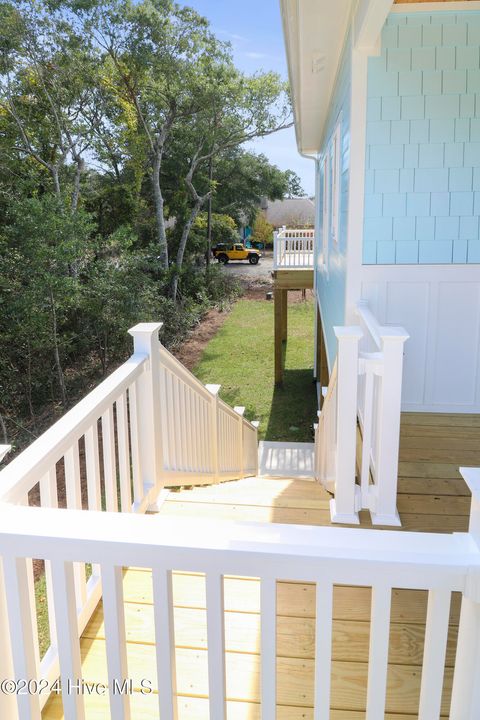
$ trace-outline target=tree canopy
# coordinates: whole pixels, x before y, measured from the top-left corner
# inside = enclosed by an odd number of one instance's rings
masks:
[[[266,157],[245,149],[245,142],[275,132],[292,124],[288,88],[277,74],[269,72],[246,76],[235,67],[230,45],[216,38],[207,21],[190,8],[165,0],[5,0],[0,5],[0,300],[2,304],[0,366],[3,399],[0,414],[12,415],[12,407],[34,420],[42,403],[69,403],[70,386],[82,381],[70,370],[79,356],[104,370],[125,352],[125,329],[133,322],[161,317],[170,325],[171,341],[192,324],[206,303],[229,291],[224,277],[204,268],[209,237],[254,220],[262,196],[274,199],[302,191],[296,175],[271,166]]]

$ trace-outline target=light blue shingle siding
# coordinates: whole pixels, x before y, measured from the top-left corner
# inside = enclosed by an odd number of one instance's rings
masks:
[[[388,18],[382,36],[382,53],[377,57],[369,59],[364,244],[363,260],[365,264],[480,263],[480,11],[433,11],[417,13],[392,13]]]

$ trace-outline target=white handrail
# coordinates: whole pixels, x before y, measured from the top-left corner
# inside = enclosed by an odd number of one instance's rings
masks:
[[[5,467],[0,473],[0,502],[20,502],[34,486],[65,453],[92,425],[113,402],[139,378],[144,369],[148,357],[143,354],[133,356],[123,365],[92,391]]]
[[[318,414],[318,422],[315,428],[315,475],[318,481],[321,482],[328,491],[333,493],[335,489],[336,474],[337,428],[336,416],[337,412],[337,362],[335,362],[329,382],[325,397],[323,399],[321,411]]]
[[[1,525],[11,503],[28,505],[28,493],[38,482],[40,489],[40,518],[48,524],[47,511],[59,507],[59,486],[64,482],[68,510],[89,511],[89,518],[102,509],[105,517],[110,513],[143,513],[150,507],[155,510],[157,498],[165,485],[203,484],[228,479],[239,479],[257,472],[257,425],[243,418],[243,408],[232,409],[218,397],[219,386],[205,386],[158,342],[160,323],[138,324],[128,332],[134,337],[134,355],[0,472],[0,502],[3,508]],[[102,589],[99,565],[93,565],[91,576],[87,583],[85,564],[82,560],[73,567],[75,632],[82,633],[101,597]],[[47,562],[45,569],[51,644],[41,664],[41,674],[50,681],[59,675],[59,647],[63,640],[56,631],[53,616],[56,569]],[[32,650],[36,665],[40,666],[38,634],[33,630],[36,623],[32,561],[24,566],[22,577],[27,584],[23,605],[30,608]],[[10,563],[11,555],[6,558],[5,575],[14,582],[15,567]],[[0,630],[2,630],[3,598],[2,568],[0,563]],[[5,639],[0,632],[0,671],[5,650]],[[82,486],[87,488],[87,506],[83,509]],[[30,557],[40,557],[35,549]],[[0,717],[2,717],[2,699],[0,695]]]
[[[410,336],[403,327],[381,326],[370,309],[367,302],[363,300],[358,303],[357,312],[363,332],[363,337],[360,343],[357,416],[362,433],[362,457],[360,483],[361,487],[361,507],[371,510],[373,524],[401,525],[396,506],[401,406],[403,363],[404,345]]]
[[[316,432],[315,444],[317,477],[336,496],[331,505],[332,522],[358,523],[358,511],[365,508],[370,511],[373,524],[399,526],[400,520],[396,507],[402,384],[403,346],[409,336],[403,328],[380,326],[365,301],[358,304],[359,327],[334,328],[338,344],[337,363],[339,376],[334,378],[335,398],[332,391],[322,411]],[[356,479],[357,422],[362,432],[362,450],[359,485]]]
[[[480,655],[480,594],[477,589],[480,572],[480,551],[476,534],[444,534],[348,530],[340,528],[251,523],[240,523],[164,517],[160,524],[155,517],[92,513],[87,524],[81,512],[17,507],[1,509],[0,554],[5,557],[7,616],[14,642],[23,637],[23,653],[14,653],[14,673],[21,673],[23,657],[30,659],[34,650],[28,628],[30,610],[22,600],[26,591],[25,560],[33,554],[50,562],[54,568],[55,615],[60,647],[60,672],[66,673],[68,667],[75,666],[81,674],[79,647],[67,614],[73,595],[72,563],[94,561],[100,565],[104,593],[113,612],[105,626],[107,648],[116,647],[115,664],[119,671],[126,666],[127,646],[122,613],[114,610],[123,606],[121,570],[126,565],[154,570],[156,588],[167,588],[167,592],[155,592],[153,615],[157,634],[163,621],[174,613],[171,589],[172,571],[205,573],[210,640],[214,638],[213,628],[219,626],[218,643],[208,642],[209,663],[216,663],[217,677],[225,677],[226,652],[224,633],[219,632],[224,612],[223,579],[227,575],[255,578],[260,582],[262,642],[261,657],[265,693],[261,699],[263,709],[275,705],[276,647],[275,601],[269,596],[279,580],[316,584],[316,595],[331,595],[334,585],[371,587],[373,596],[368,669],[368,701],[384,716],[387,686],[376,681],[387,674],[388,653],[374,651],[382,641],[386,619],[390,614],[393,588],[429,591],[424,658],[420,669],[422,714],[426,717],[438,717],[443,687],[443,666],[447,641],[451,592],[462,592],[463,598],[452,698],[452,718],[474,718],[480,715],[480,702],[475,686]],[[323,604],[324,614],[316,627],[315,662],[321,677],[330,677],[332,659],[328,644],[320,641],[327,629],[331,643],[332,602]],[[174,632],[162,633],[163,642],[156,645],[157,663],[175,677]],[[221,682],[214,690],[215,699],[224,707],[225,687]],[[162,685],[174,705],[177,701],[173,686]],[[323,707],[322,694],[315,694],[315,714]],[[46,700],[45,695],[34,700],[36,713]],[[81,695],[78,700],[81,713],[85,697]],[[123,697],[128,714],[130,698]],[[113,704],[109,715],[116,718]],[[123,679],[112,674],[121,683]]]

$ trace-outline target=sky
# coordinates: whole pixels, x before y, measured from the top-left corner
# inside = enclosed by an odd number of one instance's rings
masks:
[[[218,38],[231,43],[236,66],[245,73],[252,73],[262,70],[279,72],[284,79],[288,77],[279,4],[279,0],[243,0],[236,2],[229,0],[187,0],[180,3],[191,7],[209,20],[213,31]],[[301,157],[297,151],[293,127],[262,139],[257,140],[250,144],[252,149],[265,154],[271,162],[283,170],[292,169],[300,176],[305,193],[314,195],[314,163]]]

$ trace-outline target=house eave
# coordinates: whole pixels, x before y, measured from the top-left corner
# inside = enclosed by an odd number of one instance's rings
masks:
[[[321,149],[329,107],[342,54],[354,10],[356,14],[352,43],[357,47],[367,49],[375,46],[388,13],[392,6],[393,0],[338,0],[334,3],[329,0],[280,0],[293,109],[297,146],[300,153],[308,155],[317,154]]]
[[[294,116],[297,145],[299,152],[309,155],[318,153],[320,149],[331,95],[348,27],[348,21],[352,11],[353,0],[338,0],[334,4],[327,0],[280,0]]]

